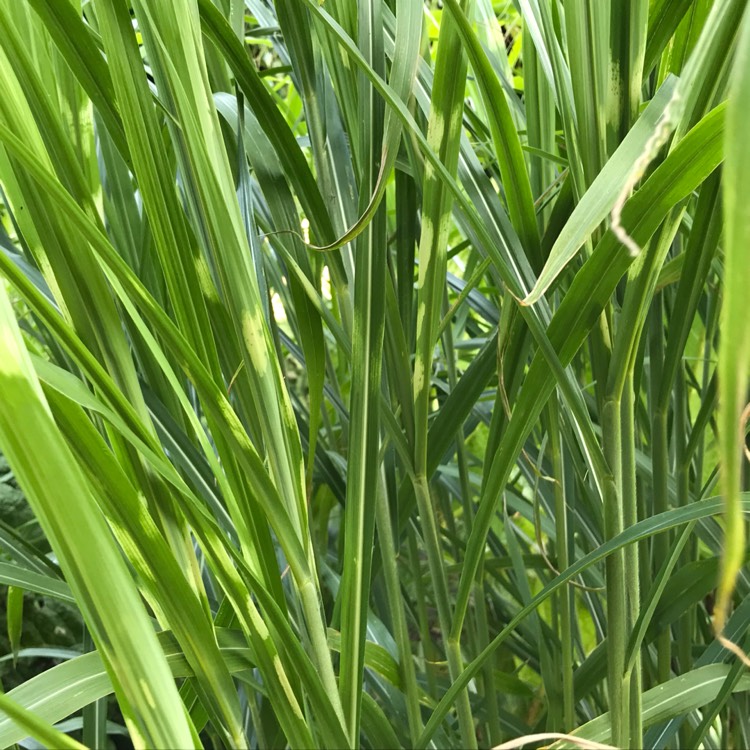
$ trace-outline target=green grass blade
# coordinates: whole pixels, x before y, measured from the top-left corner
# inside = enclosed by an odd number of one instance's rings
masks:
[[[644,693],[643,698],[643,724],[647,727],[684,714],[711,703],[722,688],[731,668],[727,665],[716,664],[702,667],[675,678]],[[608,743],[610,739],[609,716],[605,714],[582,727],[574,734],[578,737],[596,742]],[[738,691],[747,690],[750,685],[750,676],[745,675],[733,688]],[[573,744],[561,744],[556,747],[577,747]]]
[[[73,603],[75,600],[68,586],[65,582],[37,572],[25,569],[18,565],[10,563],[0,563],[0,580],[4,585],[28,591]]]
[[[24,729],[26,733],[47,747],[54,747],[63,750],[83,750],[85,746],[64,734],[37,717],[37,715],[26,710],[6,695],[0,694],[0,710],[18,725]]]
[[[718,633],[722,632],[728,613],[737,575],[744,559],[745,539],[745,521],[740,512],[739,493],[741,486],[743,451],[745,445],[747,388],[750,377],[750,330],[743,322],[745,318],[745,300],[750,264],[750,217],[744,197],[750,189],[750,150],[745,139],[747,109],[750,98],[750,13],[745,13],[733,75],[727,118],[727,128],[725,149],[726,163],[724,178],[724,212],[726,232],[724,269],[725,289],[721,315],[722,344],[719,350],[719,436],[721,448],[721,485],[726,505],[725,519],[726,535],[722,568],[720,576],[714,625]]]

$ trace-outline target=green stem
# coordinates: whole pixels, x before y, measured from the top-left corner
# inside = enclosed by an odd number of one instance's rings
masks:
[[[312,579],[302,583],[299,588],[300,598],[312,649],[314,662],[320,671],[322,682],[327,692],[334,709],[343,726],[346,726],[343,708],[340,698],[328,643],[324,617],[321,606],[318,589]]]
[[[439,537],[428,482],[424,474],[420,474],[415,477],[415,491],[430,572],[433,583],[438,616],[441,632],[444,636],[450,633],[452,615],[446,575],[443,563]],[[462,690],[457,700],[458,717],[463,747],[473,749],[477,747],[475,729],[467,690]],[[455,681],[463,669],[463,663],[458,638],[448,637],[446,641],[446,654],[451,681]]]
[[[668,484],[669,470],[667,416],[664,412],[654,412],[652,426],[652,469],[654,498],[654,515],[668,510]],[[666,627],[659,634],[657,638],[657,678],[659,683],[665,682],[670,679],[671,671],[671,637],[670,628]],[[670,540],[670,533],[666,532],[655,537],[653,544],[653,569],[658,571],[669,554]]]
[[[422,656],[424,661],[427,690],[430,696],[437,700],[437,685],[436,674],[437,650],[431,636],[426,603],[427,599],[422,574],[422,568],[415,531],[411,526],[408,532],[409,549],[411,569],[414,573],[416,606],[421,646],[422,644]]]
[[[638,504],[636,487],[634,409],[634,393],[633,372],[630,368],[626,377],[621,408],[621,445],[622,449],[621,488],[624,528],[630,528],[638,522]],[[632,544],[624,548],[627,604],[628,610],[628,632],[633,632],[640,613],[640,593],[639,550],[638,545]],[[641,747],[643,735],[642,714],[642,673],[640,652],[636,657],[630,680],[630,747]]]
[[[553,399],[548,408],[550,444],[552,456],[553,476],[555,480],[554,490],[555,508],[555,544],[557,556],[557,567],[561,572],[569,567],[567,508],[565,493],[565,480],[559,419],[559,407],[557,401]],[[559,592],[557,604],[559,611],[559,633],[561,648],[563,710],[564,731],[570,731],[576,726],[575,717],[575,705],[573,645],[572,614],[571,610],[572,594],[570,587],[565,587]]]
[[[482,677],[483,696],[486,704],[487,738],[489,747],[494,747],[502,742],[502,731],[500,723],[499,709],[495,684],[495,656],[491,655],[484,666]],[[482,605],[475,607],[475,612],[478,653],[482,653],[490,643],[487,607]],[[484,563],[481,563],[478,572],[478,577],[472,589],[474,601],[480,603],[485,603],[485,588],[483,580]]]
[[[668,450],[667,415],[666,410],[658,408],[658,390],[661,379],[661,364],[664,358],[664,342],[661,299],[655,300],[651,316],[650,346],[652,417],[651,434],[653,505],[652,513],[656,514],[668,510],[668,478],[670,473]],[[662,683],[669,680],[671,671],[671,639],[670,628],[666,627],[660,631],[657,637],[657,682]],[[666,532],[655,536],[653,543],[653,570],[659,570],[669,555],[670,545],[670,534]]]
[[[625,553],[621,548],[608,557],[606,563],[606,584],[608,632],[607,641],[609,698],[612,733],[612,743],[617,747],[629,747],[629,733],[630,689],[629,680],[625,679],[625,656],[630,633],[628,627],[628,615],[626,595],[626,574]],[[623,515],[618,488],[621,484],[622,464],[621,399],[609,398],[604,403],[602,416],[604,452],[613,474],[603,489],[605,537],[608,541],[623,531]]]
[[[413,657],[404,609],[404,600],[401,594],[398,570],[398,552],[395,547],[390,513],[381,472],[381,487],[376,500],[376,521],[382,557],[382,568],[392,621],[395,639],[399,650],[399,667],[405,690],[407,717],[409,725],[410,742],[414,746],[423,729]]]
[[[677,501],[679,505],[688,505],[690,489],[689,477],[690,461],[685,457],[688,439],[687,408],[688,410],[684,363],[678,369],[674,387],[675,405],[674,424],[675,446],[675,455],[677,470]],[[681,618],[677,626],[677,654],[681,674],[686,674],[692,669],[692,654],[693,634],[695,619],[694,610],[690,607]],[[692,728],[684,721],[680,728],[680,744],[684,747],[692,735]],[[690,545],[686,545],[681,555],[680,565],[684,566],[692,559]]]

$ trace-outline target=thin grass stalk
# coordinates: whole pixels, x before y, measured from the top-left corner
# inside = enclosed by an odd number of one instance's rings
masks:
[[[621,485],[624,528],[630,528],[638,522],[638,506],[636,472],[635,400],[633,371],[630,369],[625,379],[621,406],[622,454],[622,476]],[[633,632],[640,614],[640,566],[638,545],[634,544],[625,548],[624,554],[627,606],[628,612],[627,621],[628,631]],[[642,670],[640,650],[635,660],[630,678],[630,714],[629,741],[631,747],[640,747],[643,742],[642,707]]]
[[[642,257],[636,271],[629,280],[621,311],[618,334],[615,340],[607,387],[610,394],[621,395],[626,387],[626,381],[630,378],[632,389],[632,363],[637,355],[638,343],[647,314],[646,310],[653,297],[659,267],[662,265],[672,241],[683,208],[678,206],[671,211],[660,231],[651,243],[641,250]],[[652,435],[657,459],[668,466],[666,409],[663,403],[657,401],[654,413],[654,418],[659,435]],[[663,327],[659,319],[654,334],[663,338]],[[663,342],[656,341],[656,348],[659,354],[663,353]],[[637,499],[632,497],[633,513],[637,513]],[[633,554],[632,563],[637,566],[637,556]],[[633,478],[631,491],[635,493],[635,482]],[[653,470],[660,465],[656,462],[652,462]],[[633,577],[633,586],[637,585],[637,577]],[[661,481],[666,484],[667,473]],[[660,669],[667,665],[663,665],[660,659]],[[659,377],[665,377],[660,370]]]
[[[424,579],[416,532],[414,528],[410,525],[407,531],[407,539],[409,547],[410,568],[414,571],[414,582],[416,614],[420,637],[420,642],[428,693],[433,697],[437,697],[437,673],[438,652],[431,635],[427,607],[427,594],[424,583]]]
[[[584,172],[584,160],[582,156],[576,124],[577,114],[572,90],[571,71],[565,59],[556,34],[552,6],[546,3],[533,3],[528,0],[521,0],[520,4],[529,23],[533,18],[534,24],[534,32],[529,28],[529,35],[533,40],[542,61],[542,50],[545,60],[543,67],[546,78],[555,95],[555,101],[560,112],[563,129],[569,149],[569,164],[574,187],[580,197],[585,191],[586,180]],[[581,52],[581,43],[575,45],[577,52]],[[564,10],[568,13],[568,5]]]
[[[501,742],[503,733],[500,722],[498,695],[495,678],[496,658],[490,657],[485,665],[482,676],[482,687],[484,695],[487,719],[486,724],[486,740],[491,748]],[[488,617],[487,596],[486,587],[484,583],[484,563],[482,562],[478,570],[477,579],[473,587],[472,594],[475,605],[474,623],[477,645],[477,653],[482,653],[490,643],[490,631]]]
[[[717,295],[708,295],[703,351],[703,359],[701,383],[701,403],[711,400],[712,383],[715,387],[715,374],[712,369],[712,345],[719,320],[720,307]],[[692,485],[692,493],[694,497],[701,498],[703,491],[704,471],[706,451],[706,437],[705,430],[701,430],[698,434],[697,445],[693,451],[688,450],[693,441],[692,434],[688,445],[686,460],[690,460],[694,455],[694,473]],[[698,548],[698,541],[692,538],[687,544],[689,559],[696,559]],[[713,279],[709,283],[713,284]]]
[[[570,565],[568,539],[568,510],[566,500],[566,482],[558,403],[554,398],[548,406],[547,413],[548,418],[554,487],[555,546],[558,571],[566,570]],[[563,705],[562,709],[563,731],[569,731],[575,727],[575,691],[573,679],[574,671],[574,658],[573,653],[574,637],[572,623],[572,589],[566,586],[555,599],[559,613],[559,637],[561,648],[560,655]]]
[[[700,392],[702,404],[709,400],[715,375],[712,367],[713,343],[719,319],[719,304],[716,296],[710,295],[707,300],[706,320],[704,332],[704,340],[702,350],[703,358],[701,370]],[[686,451],[685,460],[694,460],[694,468],[692,488],[692,494],[696,497],[700,497],[703,485],[706,448],[705,431],[696,432],[697,442],[694,441],[691,433]],[[709,282],[713,287],[714,282],[712,278]]]
[[[107,747],[107,718],[109,699],[105,697],[90,704],[83,709],[82,716],[83,723],[82,738],[83,744],[87,747],[97,749]],[[84,632],[83,645],[84,650],[92,652],[95,648],[95,643],[86,629]]]
[[[485,666],[482,676],[482,685],[485,701],[486,723],[486,737],[484,741],[493,747],[502,740],[498,696],[495,678],[496,658],[489,658]],[[481,653],[490,642],[490,630],[488,617],[487,596],[487,589],[484,576],[484,561],[481,561],[477,576],[473,586],[472,595],[474,603],[473,620],[474,637],[476,648],[476,653]]]
[[[452,610],[438,531],[429,484],[426,478],[418,475],[415,480],[415,489],[417,504],[422,525],[423,538],[432,582],[440,627],[445,639],[446,656],[451,679],[455,680],[464,667],[459,640],[449,636],[451,623]],[[463,691],[457,702],[458,717],[461,731],[462,743],[466,748],[477,748],[472,712],[467,691]]]
[[[581,144],[580,154],[583,183],[576,181],[576,170],[571,170],[580,198],[607,160],[607,93],[609,81],[609,46],[610,6],[613,0],[579,0],[565,5],[566,32],[568,39],[568,54],[576,116],[572,123]]]
[[[646,316],[646,306],[652,298],[657,274],[655,268],[663,262],[672,239],[680,209],[673,209],[657,237],[641,252],[643,256],[635,274],[629,280],[621,311],[618,334],[615,339],[607,387],[609,395],[621,398],[626,389],[633,386],[633,361],[637,355],[638,343]],[[657,403],[655,414],[659,415],[658,429],[661,437],[653,436],[658,451],[667,452],[666,415],[659,411],[661,404]],[[635,481],[633,473],[626,490],[633,496],[623,500],[630,508],[629,515],[637,517],[637,499],[635,495]],[[633,585],[634,593],[634,611],[637,618],[637,575],[632,577],[626,566],[627,586]],[[625,566],[629,562],[637,568],[637,552],[633,548],[630,560],[625,559]],[[631,414],[627,417],[630,424],[627,440],[632,443],[634,439]],[[663,339],[663,327],[659,321],[658,333]],[[660,460],[668,463],[667,455],[659,455]],[[656,347],[663,352],[663,342],[657,342]],[[622,473],[618,485],[623,492]],[[633,450],[635,445],[630,445],[628,449]],[[666,483],[667,473],[662,481]]]
[[[610,31],[610,39],[609,94],[607,102],[610,152],[624,138],[638,114],[638,110],[641,100],[644,58],[647,39],[649,4],[648,0],[636,0],[626,3],[613,2],[611,6]]]
[[[664,358],[664,339],[662,315],[662,297],[657,295],[652,306],[649,335],[650,339],[650,382],[652,387],[651,402],[652,413],[651,422],[651,442],[653,513],[657,514],[668,509],[668,479],[670,473],[667,424],[667,413],[658,407],[658,390],[661,377],[661,364]],[[662,630],[657,637],[657,657],[656,678],[658,683],[667,682],[671,673],[671,633],[668,627]],[[670,543],[669,532],[656,536],[652,543],[652,569],[659,570],[669,555]]]
[[[416,183],[413,177],[397,169],[395,177],[396,209],[396,259],[395,266],[396,270],[398,306],[408,352],[414,351],[415,325],[413,313],[414,301],[415,250],[418,240],[416,235],[417,225],[415,218],[418,212],[418,200]],[[414,441],[413,432],[414,428],[412,416],[409,424],[405,426],[410,443]]]
[[[626,560],[624,550],[618,550],[607,558],[606,568],[608,685],[613,744],[618,747],[629,747],[630,721],[630,680],[625,678],[625,656],[630,633],[628,625]],[[602,415],[602,433],[605,456],[612,472],[612,481],[606,488],[603,498],[605,539],[613,539],[624,529],[622,498],[622,402],[617,393],[605,399]]]
[[[389,604],[389,609],[393,622],[394,635],[399,651],[399,668],[405,688],[405,697],[410,741],[414,745],[423,730],[419,700],[419,695],[411,643],[406,617],[398,568],[399,554],[395,546],[393,535],[393,526],[382,471],[380,485],[376,500],[376,520],[378,539],[381,549],[382,570]]]
[[[677,506],[686,506],[690,501],[690,462],[685,456],[688,438],[688,399],[685,378],[685,364],[681,363],[675,379],[674,390],[674,417],[675,457],[677,493]],[[680,619],[677,625],[677,657],[681,674],[687,674],[692,667],[692,656],[694,621],[694,612],[688,610]],[[686,721],[680,728],[680,744],[685,747],[691,738],[691,729]],[[687,565],[693,558],[689,557],[691,551],[689,543],[682,551],[680,565]]]
[[[524,77],[527,129],[527,136],[529,145],[552,154],[556,152],[555,141],[555,113],[553,93],[544,75],[535,46],[530,43],[525,50],[524,63]],[[555,175],[555,166],[551,161],[540,156],[532,155],[529,161],[529,178],[534,198],[538,200],[553,182]],[[537,215],[541,231],[550,212],[550,208],[546,205]],[[531,107],[528,102],[534,102]]]
[[[608,150],[610,155],[626,135],[637,116],[641,98],[643,63],[645,53],[648,12],[648,0],[637,0],[626,5],[615,2],[610,7],[609,81],[607,103],[607,128]],[[621,414],[621,458],[619,486],[621,496],[623,528],[631,527],[638,522],[638,505],[636,471],[636,439],[634,425],[635,417],[634,410],[635,400],[632,360],[627,365],[622,391]],[[643,734],[641,697],[643,684],[640,650],[631,671],[624,674],[624,687],[629,693],[630,702],[629,707],[628,746],[641,747]],[[640,607],[639,545],[630,545],[623,550],[626,584],[627,629],[631,633],[638,619]],[[616,738],[614,721],[612,739]],[[629,699],[626,691],[623,700]],[[618,367],[613,361],[610,366]],[[614,637],[610,631],[608,638]]]

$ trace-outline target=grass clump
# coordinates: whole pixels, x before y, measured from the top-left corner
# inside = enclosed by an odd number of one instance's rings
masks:
[[[0,275],[0,449],[7,460],[0,487],[15,503],[0,525],[8,659],[27,671],[3,673],[12,689],[0,698],[0,743],[5,747],[31,737],[47,746],[394,748],[530,746],[743,747],[750,743],[744,649],[750,618],[744,515],[750,508],[743,472],[750,361],[744,299],[749,280],[748,149],[743,133],[750,103],[750,22],[744,0],[518,2],[377,0],[248,0],[92,1],[0,0]],[[65,604],[65,630],[31,644],[32,597]]]

